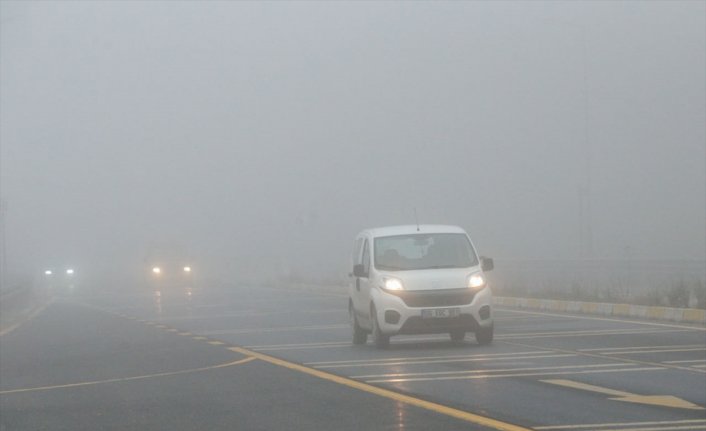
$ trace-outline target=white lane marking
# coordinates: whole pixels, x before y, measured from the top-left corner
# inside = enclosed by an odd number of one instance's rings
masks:
[[[0,337],[8,334],[15,330],[24,324],[32,320],[44,311],[44,310],[54,302],[53,298],[46,303],[40,306],[32,311],[27,315],[19,320],[19,321],[0,331]]]
[[[366,383],[398,383],[424,381],[459,380],[484,379],[489,378],[527,377],[540,376],[570,375],[608,373],[666,370],[660,367],[646,367],[644,368],[628,368],[614,369],[563,371],[551,372],[498,374],[466,376],[449,376],[422,378],[394,379],[366,380]]]
[[[599,428],[620,426],[631,427],[629,426],[652,425],[668,425],[697,424],[706,423],[706,419],[696,419],[694,420],[661,421],[643,422],[608,423],[586,424],[558,425],[532,427],[536,430],[556,430],[571,429],[592,428],[590,429]]]
[[[546,333],[525,333],[503,334],[499,334],[494,338],[501,339],[519,339],[542,338],[573,337],[612,335],[652,334],[660,334],[678,332],[686,332],[686,330],[656,330],[633,329],[629,330],[603,330],[581,331],[565,331]]]
[[[706,345],[698,344],[684,344],[682,345],[669,345],[647,346],[637,346],[625,347],[603,348],[577,349],[580,351],[590,352],[591,351],[597,351],[606,352],[610,351],[631,350],[638,349],[636,350],[647,349],[678,348],[684,348],[699,347],[706,348]]]
[[[650,427],[630,428],[608,429],[602,431],[664,431],[687,430],[699,430],[706,429],[706,425],[698,425],[694,425],[684,426],[678,426],[656,427]]]
[[[634,354],[655,353],[682,352],[701,351],[706,350],[706,348],[689,348],[675,349],[641,350],[626,351],[614,352],[603,352],[602,355],[630,355]]]
[[[663,363],[670,364],[689,363],[695,363],[706,362],[706,359],[700,359],[696,360],[685,360],[667,361],[663,361]]]
[[[426,356],[408,357],[381,358],[379,359],[366,359],[346,360],[330,361],[308,362],[304,364],[309,365],[326,365],[333,364],[356,363],[364,363],[381,362],[394,361],[415,360],[438,359],[472,358],[486,357],[490,358],[502,356],[512,356],[538,354],[547,354],[546,350],[539,350],[537,351],[526,351],[518,352],[496,353],[463,355]]]
[[[706,326],[691,326],[672,324],[659,323],[646,321],[630,320],[609,318],[597,317],[591,317],[583,315],[567,314],[536,312],[516,310],[505,308],[500,308],[496,307],[496,310],[504,312],[524,314],[542,315],[556,317],[563,317],[568,319],[591,320],[626,323],[631,324],[675,328],[684,329],[692,331],[706,331]]]
[[[544,349],[549,352],[562,353],[574,353],[583,356],[603,359],[618,360],[628,363],[632,363],[641,365],[658,366],[664,369],[675,369],[685,371],[701,373],[701,370],[690,367],[686,367],[674,364],[667,364],[660,362],[649,361],[633,359],[625,357],[604,355],[593,352],[584,352],[576,350],[556,348],[538,346],[530,344],[526,344],[517,342],[499,341],[499,343],[507,344],[513,346],[521,347],[531,349]]]
[[[244,311],[239,312],[211,315],[163,317],[155,320],[161,322],[195,320],[200,320],[219,319],[233,317],[242,317],[265,316],[282,314],[282,311]],[[347,309],[342,309],[338,310],[296,310],[287,313],[291,314],[293,313],[308,314],[326,314],[330,313],[341,314],[346,313]]]
[[[357,348],[360,346],[354,346],[349,340],[344,342],[333,342],[311,343],[290,344],[276,345],[257,345],[245,346],[245,347],[262,351],[294,350],[309,349],[314,349],[333,348],[344,347]],[[404,339],[395,342],[395,346],[413,345],[414,344],[429,342],[437,342],[441,341],[445,342],[449,342],[448,336],[443,337],[425,338]]]
[[[297,348],[299,347],[304,348],[312,346],[329,346],[327,345],[336,346],[350,346],[353,344],[348,341],[343,342],[341,341],[337,341],[333,342],[322,342],[306,343],[282,344],[260,345],[254,345],[244,346],[245,348],[254,349],[258,349],[262,350],[274,348],[274,349],[281,348]]]
[[[49,386],[17,389],[0,391],[0,394],[5,395],[15,393],[52,390],[55,389],[62,389],[103,384],[147,379],[193,373],[228,367],[243,364],[251,361],[257,358],[252,357],[247,357],[241,359],[226,363],[210,366],[176,371],[137,376],[120,378],[116,378],[97,381],[91,381],[76,383]]]
[[[540,332],[528,332],[502,333],[500,334],[496,333],[496,336],[507,336],[511,337],[520,336],[532,336],[553,335],[572,334],[595,333],[602,333],[608,334],[618,332],[623,332],[628,331],[638,333],[647,333],[667,331],[672,331],[660,329],[659,330],[648,328],[615,328],[613,329],[594,329],[572,330],[555,331],[547,332],[548,331]]]
[[[417,372],[419,373],[391,373],[385,374],[363,375],[352,376],[350,377],[358,379],[381,378],[406,377],[415,377],[439,375],[463,375],[497,373],[537,371],[560,369],[576,369],[597,368],[620,367],[635,367],[631,364],[617,363],[610,363],[608,364],[588,364],[576,365],[554,366],[519,368],[486,369],[455,371]]]
[[[334,324],[330,325],[320,325],[300,326],[296,327],[292,326],[286,327],[262,328],[252,328],[234,329],[218,330],[199,332],[204,335],[216,335],[239,334],[270,332],[272,332],[306,331],[328,329],[336,329],[349,328],[349,324]]]
[[[430,364],[436,364],[462,362],[504,361],[508,361],[524,359],[560,358],[565,357],[575,357],[578,355],[570,354],[554,354],[552,355],[524,356],[510,357],[484,358],[445,359],[433,360],[408,361],[392,362],[358,363],[360,364],[346,364],[328,365],[314,366],[318,369],[345,368],[379,366],[407,365]]]

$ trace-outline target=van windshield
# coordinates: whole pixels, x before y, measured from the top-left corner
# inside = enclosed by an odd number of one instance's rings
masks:
[[[420,234],[400,235],[374,238],[374,252],[375,268],[392,271],[446,268],[463,268],[478,265],[478,258],[466,235],[454,233],[444,233],[428,234]]]

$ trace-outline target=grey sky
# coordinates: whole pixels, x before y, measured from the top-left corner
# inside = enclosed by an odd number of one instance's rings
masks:
[[[63,259],[130,262],[155,241],[177,241],[206,259],[267,272],[276,261],[311,269],[313,260],[333,269],[345,264],[354,233],[369,226],[411,223],[415,206],[422,222],[458,224],[467,228],[484,254],[509,258],[578,257],[578,189],[585,176],[585,142],[590,148],[591,203],[595,257],[621,258],[628,246],[635,257],[705,258],[706,242],[706,2],[364,2],[360,3],[128,2],[2,2],[0,55],[2,194],[7,203],[8,262],[18,268]]]

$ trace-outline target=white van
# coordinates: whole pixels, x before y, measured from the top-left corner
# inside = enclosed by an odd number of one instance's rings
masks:
[[[402,334],[449,333],[452,341],[462,341],[467,332],[474,332],[478,344],[490,344],[493,338],[492,296],[483,272],[493,270],[493,259],[479,258],[467,233],[461,227],[436,225],[413,225],[371,229],[360,232],[356,239],[352,259],[353,272],[349,274],[349,312],[354,344],[365,344],[370,332],[377,347],[387,347],[391,335]]]

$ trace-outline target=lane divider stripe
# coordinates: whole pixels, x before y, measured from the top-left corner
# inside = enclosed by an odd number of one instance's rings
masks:
[[[250,356],[234,361],[217,365],[177,371],[152,374],[122,378],[118,378],[95,381],[58,385],[0,391],[0,395],[28,392],[70,388],[86,386],[102,384],[122,382],[152,378],[170,376],[204,371],[228,367],[242,364],[253,361],[256,358]]]
[[[483,379],[496,378],[519,377],[544,376],[567,375],[589,374],[608,373],[664,370],[663,368],[655,367],[647,367],[645,368],[631,368],[592,370],[559,371],[555,372],[522,373],[506,374],[494,374],[466,376],[447,376],[423,378],[378,379],[374,380],[367,380],[368,383],[395,383],[412,382],[431,381],[454,380],[464,380]]]
[[[661,421],[645,422],[612,423],[594,424],[559,425],[551,426],[539,426],[533,428],[536,430],[551,430],[570,429],[593,428],[629,426],[652,425],[675,425],[695,423],[694,424],[706,423],[706,419],[698,419],[694,420]]]
[[[468,422],[503,431],[529,431],[529,429],[520,426],[472,413],[406,395],[362,382],[328,373],[323,371],[277,358],[258,352],[239,347],[233,347],[229,350],[259,359],[272,364],[303,373],[352,388],[418,407]]]

